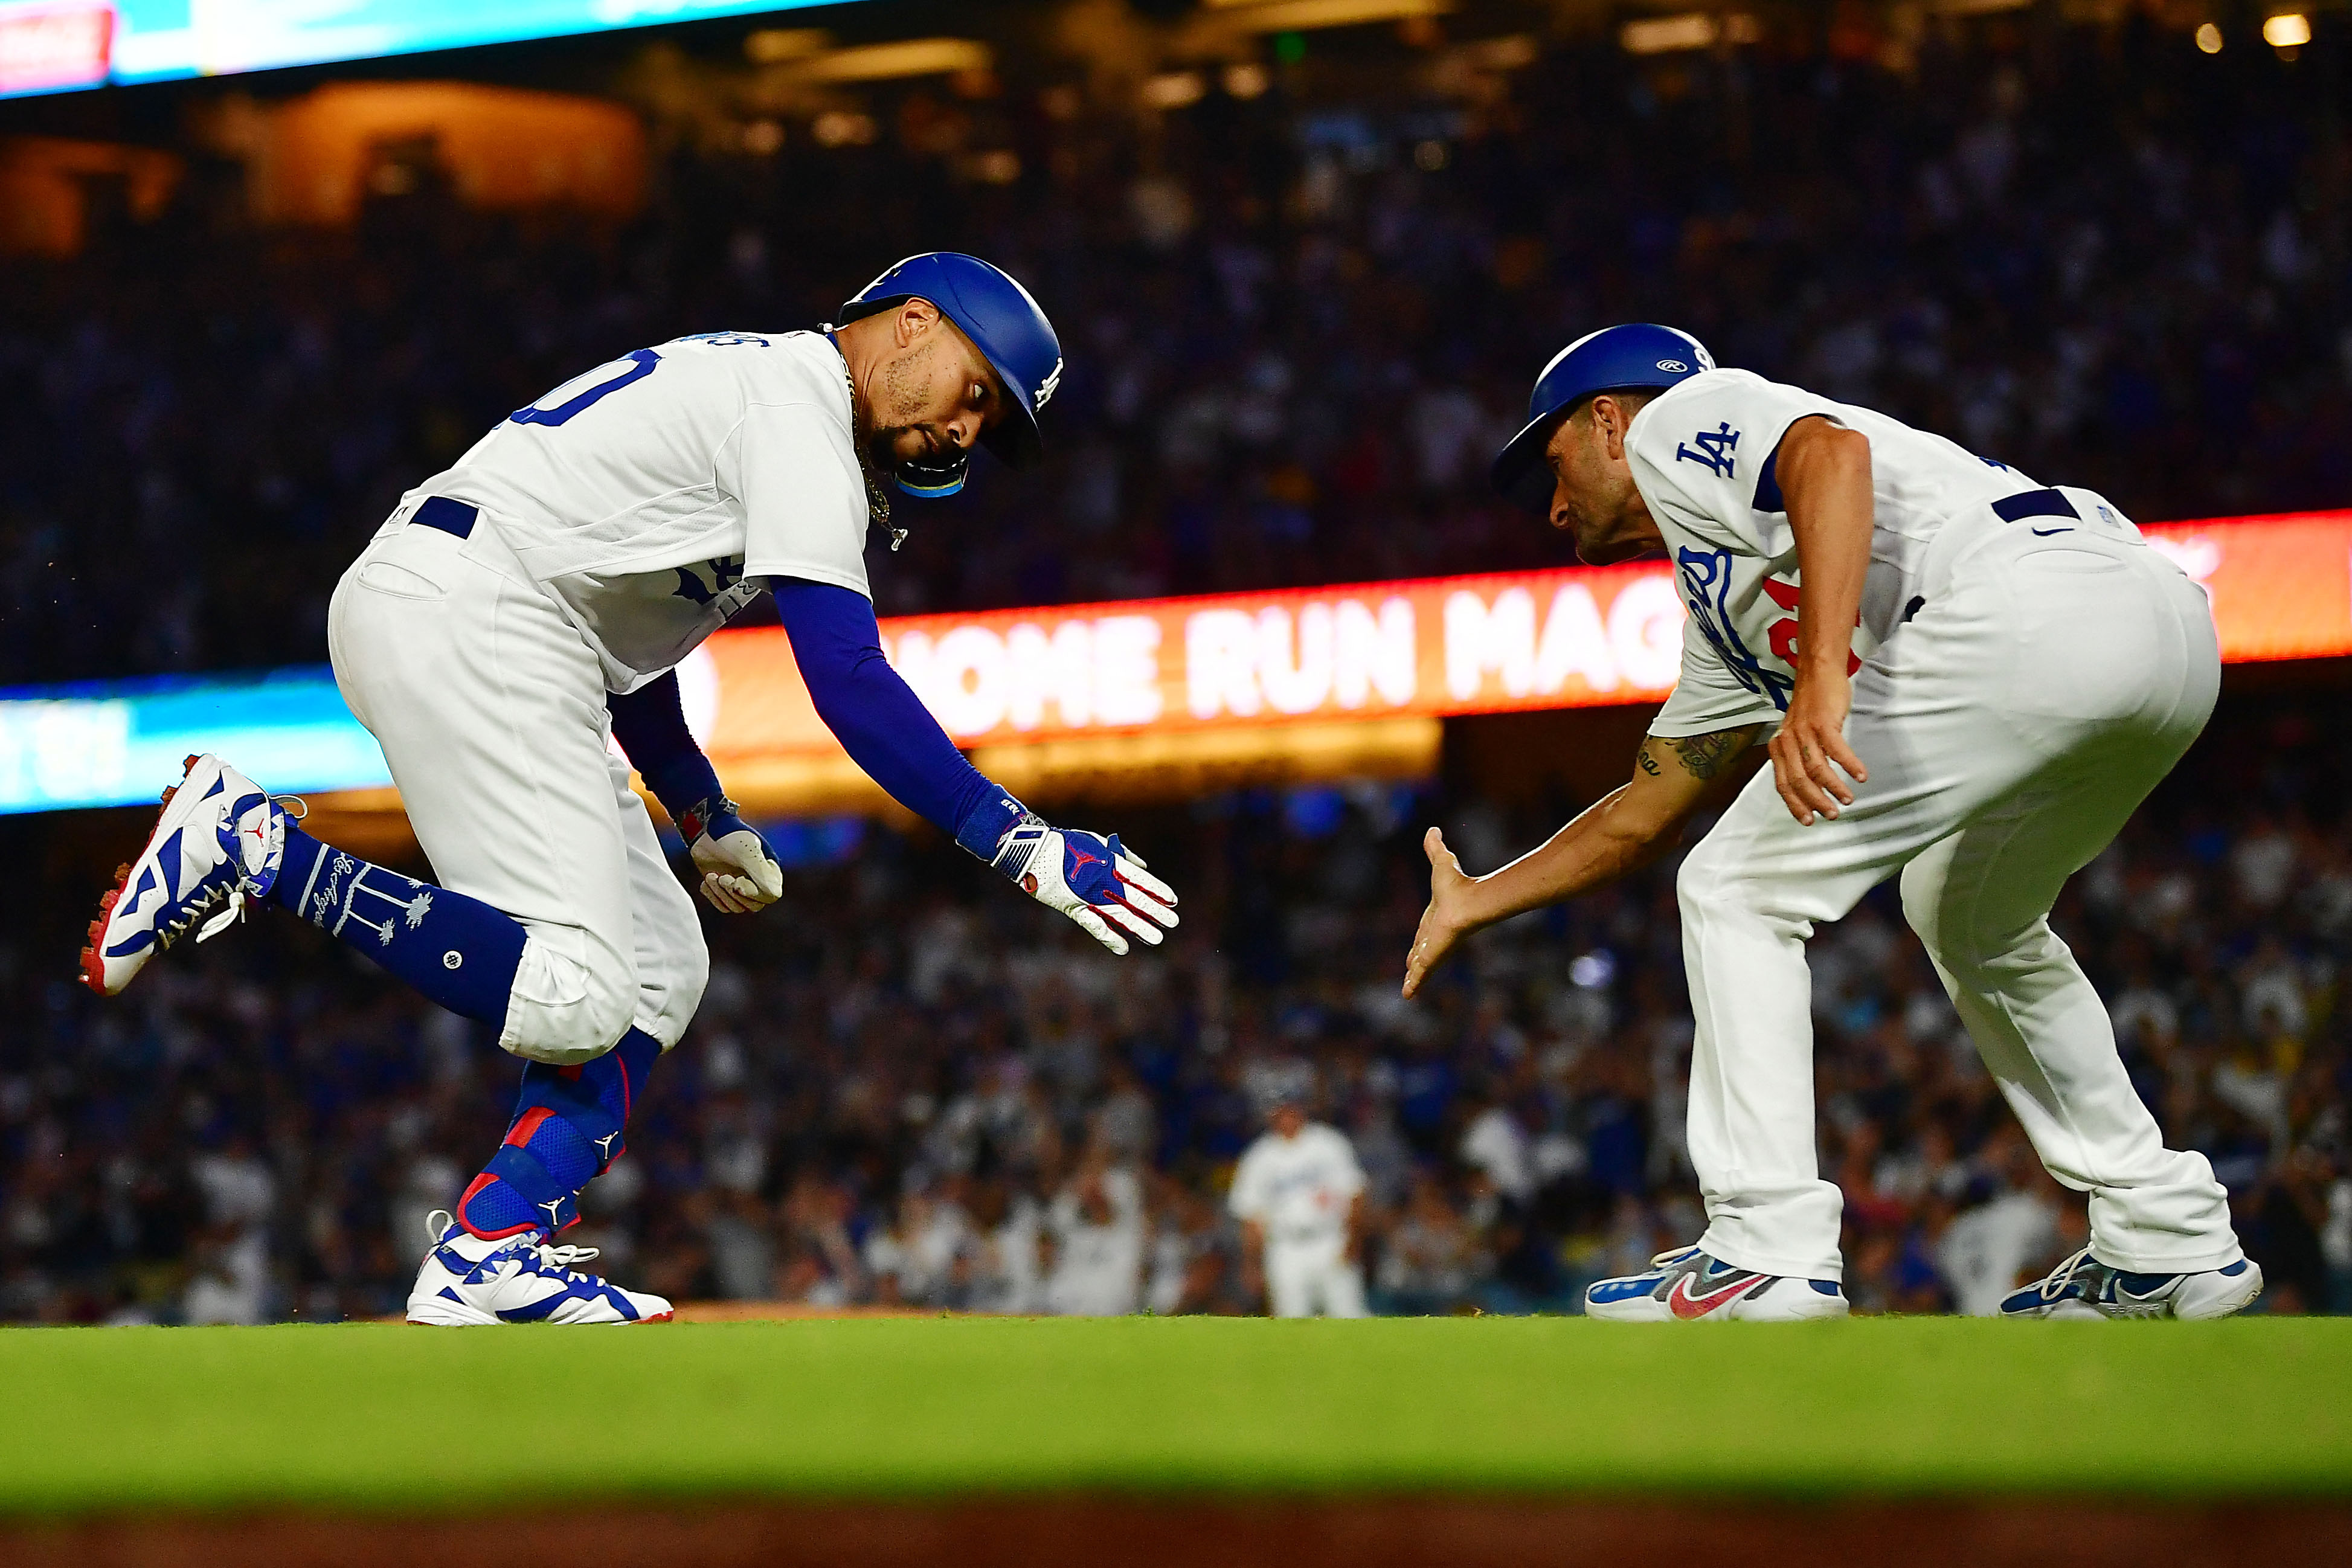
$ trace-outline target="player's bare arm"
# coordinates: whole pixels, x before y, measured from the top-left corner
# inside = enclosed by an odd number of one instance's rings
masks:
[[[1782,726],[1769,745],[1776,788],[1799,824],[1811,826],[1817,815],[1833,818],[1854,798],[1847,779],[1865,783],[1868,772],[1844,739],[1844,724],[1851,704],[1850,673],[1852,632],[1858,620],[1874,520],[1870,446],[1866,437],[1815,416],[1792,424],[1780,445],[1776,468],[1799,548],[1800,592],[1795,685]]]
[[[1689,819],[1746,780],[1759,763],[1753,749],[1763,726],[1752,724],[1721,731],[1685,737],[1646,737],[1638,752],[1633,777],[1569,823],[1542,846],[1484,878],[1467,875],[1433,826],[1425,836],[1424,847],[1432,864],[1431,896],[1409,953],[1402,994],[1414,997],[1427,976],[1465,935],[1515,915],[1591,892],[1653,861],[1675,844]]]

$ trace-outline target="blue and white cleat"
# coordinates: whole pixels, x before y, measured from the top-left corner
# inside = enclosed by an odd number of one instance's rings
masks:
[[[189,756],[182,783],[165,791],[158,821],[139,858],[119,869],[116,888],[104,895],[80,962],[86,984],[100,995],[119,994],[153,955],[173,945],[193,927],[202,942],[240,919],[247,900],[265,895],[275,882],[284,854],[284,812],[257,784],[213,755]]]
[[[595,1247],[550,1245],[533,1233],[497,1241],[484,1240],[463,1229],[447,1211],[436,1211],[426,1221],[435,1244],[425,1257],[406,1306],[407,1321],[432,1326],[466,1326],[506,1323],[604,1324],[667,1321],[674,1316],[672,1303],[660,1296],[629,1291],[568,1267],[598,1255]]]
[[[1799,1279],[1738,1268],[1709,1257],[1695,1246],[1657,1255],[1647,1272],[1598,1281],[1585,1290],[1586,1316],[1613,1321],[1798,1321],[1846,1317],[1850,1306],[1838,1282],[1825,1279]]]
[[[2138,1273],[2118,1269],[2095,1260],[2087,1247],[2062,1263],[2040,1282],[2019,1289],[2003,1300],[1999,1316],[2011,1319],[2104,1319],[2169,1317],[2185,1320],[2210,1320],[2232,1315],[2252,1304],[2263,1290],[2263,1278],[2258,1265],[2243,1257],[2222,1268],[2188,1273]]]

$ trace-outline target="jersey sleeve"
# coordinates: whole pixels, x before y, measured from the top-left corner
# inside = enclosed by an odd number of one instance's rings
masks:
[[[1735,562],[1770,562],[1794,547],[1784,519],[1775,467],[1778,447],[1791,424],[1819,415],[1843,424],[1838,404],[1803,390],[1738,371],[1716,371],[1692,378],[1642,409],[1626,448],[1636,485],[1666,537],[1678,591],[1692,612],[1685,623],[1683,653],[1676,687],[1650,726],[1650,734],[1675,738],[1779,720],[1779,704],[1738,673],[1709,630],[1734,638],[1731,577],[1752,570]]]
[[[1684,625],[1682,655],[1676,685],[1647,730],[1649,734],[1667,739],[1705,734],[1759,722],[1776,726],[1780,714],[1774,701],[1752,689],[1736,677],[1718,650],[1707,640],[1697,616],[1689,616]]]
[[[839,586],[872,597],[863,555],[869,515],[864,484],[847,431],[823,408],[805,403],[769,404],[749,404],[737,435],[734,470],[746,528],[745,576],[789,577]]]
[[[1759,554],[1772,554],[1756,515],[1783,511],[1773,466],[1779,445],[1792,423],[1817,415],[1843,424],[1837,404],[1811,393],[1739,371],[1717,371],[1692,378],[1642,410],[1627,447],[1636,484],[1648,505],[1670,514],[1662,520],[1718,544]]]

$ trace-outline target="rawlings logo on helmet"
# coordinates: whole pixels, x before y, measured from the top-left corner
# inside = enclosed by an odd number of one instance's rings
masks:
[[[1670,359],[1661,359],[1656,362],[1656,369],[1672,374],[1679,374],[1687,370],[1688,366],[1681,360]]]
[[[1034,396],[1033,408],[1036,411],[1042,411],[1057,389],[1064,370],[1064,360],[1057,358],[1055,367],[1038,386]]]

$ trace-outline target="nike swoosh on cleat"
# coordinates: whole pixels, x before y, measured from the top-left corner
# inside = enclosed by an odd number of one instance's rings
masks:
[[[1665,1297],[1670,1310],[1676,1318],[1684,1320],[1696,1319],[1731,1302],[1759,1286],[1772,1277],[1751,1273],[1699,1297],[1691,1292],[1691,1283],[1695,1276],[1686,1274],[1677,1279]]]

